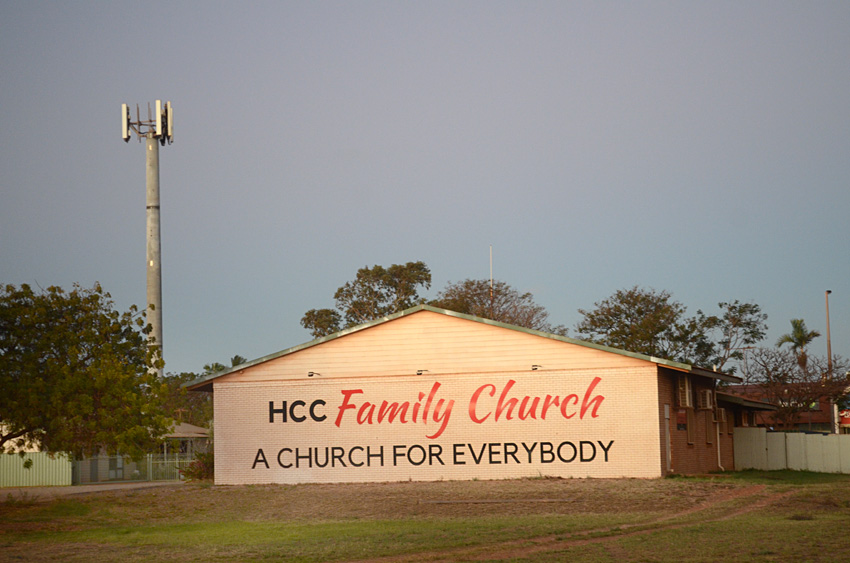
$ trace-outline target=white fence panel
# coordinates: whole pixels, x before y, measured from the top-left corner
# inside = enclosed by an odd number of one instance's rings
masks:
[[[782,470],[787,468],[787,453],[785,433],[766,433],[767,467],[768,470]]]
[[[850,474],[850,435],[840,435],[839,446],[840,472],[846,474]]]
[[[768,458],[766,444],[766,430],[763,428],[748,428],[738,427],[734,429],[734,458],[736,470],[753,469],[768,470]]]
[[[774,432],[767,432],[762,428],[734,428],[734,439],[735,469],[781,470],[786,469],[801,471],[850,474],[850,435],[832,435]]]
[[[818,435],[805,435],[807,470],[815,472],[825,472],[824,459],[824,436]]]
[[[840,452],[840,440],[841,436],[836,434],[822,436],[823,452],[822,463],[824,473],[841,473]]]
[[[805,439],[806,434],[790,433],[785,434],[787,458],[787,469],[802,471],[809,468],[807,457],[807,443]]]

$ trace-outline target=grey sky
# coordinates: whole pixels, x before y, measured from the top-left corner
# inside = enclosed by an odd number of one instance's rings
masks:
[[[831,289],[832,352],[850,356],[850,189],[850,2],[24,2],[0,2],[0,282],[66,286],[101,282],[122,309],[145,300],[144,145],[120,141],[119,105],[171,100],[175,115],[175,142],[161,151],[165,371],[192,371],[239,354],[253,359],[311,339],[298,322],[306,309],[333,306],[332,293],[362,266],[424,260],[433,271],[432,296],[448,282],[489,276],[488,247],[493,244],[495,277],[536,296],[556,324],[575,326],[581,309],[633,284],[668,290],[690,310],[714,313],[719,300],[755,301],[769,314],[769,345],[799,317],[825,334],[824,290]],[[812,350],[824,355],[825,337]]]

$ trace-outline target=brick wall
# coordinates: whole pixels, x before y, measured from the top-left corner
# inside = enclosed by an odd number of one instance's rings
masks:
[[[714,380],[689,374],[684,376],[691,378],[691,387],[693,408],[686,408],[679,405],[677,394],[677,382],[682,373],[659,368],[659,403],[662,409],[665,403],[670,404],[672,412],[669,425],[671,440],[671,472],[681,474],[698,474],[721,470],[718,464],[718,442],[720,451],[720,460],[725,470],[733,469],[733,448],[732,435],[722,432],[718,438],[718,423],[714,422],[715,415],[713,409],[698,409],[697,396],[702,389],[714,389]],[[662,435],[662,453],[665,450]],[[687,430],[688,426],[692,426],[691,433]],[[731,416],[728,427],[732,427]],[[693,439],[689,442],[689,433]],[[665,422],[662,417],[662,427]]]
[[[693,411],[689,423],[695,440],[688,444],[688,432],[680,429],[676,382],[680,372],[662,367],[646,358],[425,310],[315,344],[301,346],[269,356],[266,360],[214,379],[216,481],[221,484],[511,478],[532,476],[587,477],[659,477],[667,472],[666,447],[671,446],[671,472],[698,473],[717,469],[717,435],[710,411]],[[719,438],[723,464],[732,457],[731,437]],[[714,386],[713,378],[693,377],[693,392]],[[664,406],[669,404],[670,420],[665,419]]]
[[[660,469],[661,475],[668,475],[668,436],[672,437],[676,427],[676,419],[675,382],[671,374],[659,369],[657,378],[658,392],[659,439],[660,441]],[[665,404],[669,412],[669,421],[665,409]],[[672,467],[672,458],[669,463]]]
[[[377,481],[510,478],[536,476],[581,477],[660,477],[657,408],[657,378],[654,364],[641,368],[507,372],[410,376],[298,381],[242,381],[214,383],[216,480],[219,484]],[[387,408],[393,402],[399,410],[407,403],[405,422],[398,411],[391,423]]]

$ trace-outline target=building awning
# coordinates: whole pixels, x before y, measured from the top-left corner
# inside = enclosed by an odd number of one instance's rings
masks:
[[[773,411],[777,410],[776,406],[767,402],[755,400],[732,394],[718,391],[716,394],[718,403],[721,402],[730,403],[754,410]]]

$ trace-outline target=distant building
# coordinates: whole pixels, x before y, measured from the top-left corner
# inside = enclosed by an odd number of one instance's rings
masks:
[[[805,405],[799,405],[800,410],[791,426],[784,425],[777,415],[775,410],[765,411],[759,411],[756,415],[754,425],[776,430],[804,431],[831,432],[832,420],[830,412],[833,407],[828,398],[822,398],[818,401]],[[748,398],[752,400],[767,402],[768,401],[765,391],[760,385],[730,385],[725,389],[730,393]],[[850,417],[839,418],[839,433],[850,433]]]
[[[98,456],[73,461],[73,484],[84,484],[102,482],[175,480],[180,478],[179,470],[189,464],[196,453],[208,451],[210,430],[186,423],[174,421],[170,431],[163,436],[163,441],[157,453],[149,453],[137,461],[118,455],[111,456],[103,452]]]
[[[764,404],[716,393],[718,381],[740,383],[739,377],[452,312],[423,305],[237,366],[186,384],[192,390],[214,392],[215,478],[218,484],[490,479],[542,476],[571,477],[659,477],[673,473],[692,474],[734,468],[733,430],[737,420],[746,426]]]
[[[210,437],[209,429],[175,421],[169,432],[163,437],[164,441],[158,453],[150,453],[135,461],[120,455],[109,456],[104,452],[97,456],[74,460],[67,454],[52,455],[35,448],[24,449],[25,456],[0,454],[0,487],[84,484],[103,482],[150,480],[176,480],[180,478],[180,470],[191,462],[195,453],[208,451]],[[28,470],[24,465],[27,460],[32,460],[33,468]]]
[[[168,433],[163,436],[164,440],[163,444],[162,453],[179,453],[191,455],[201,452],[206,452],[209,446],[210,432],[208,429],[187,423],[175,421]]]

